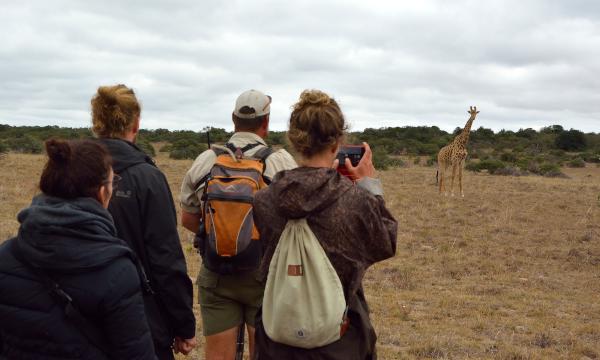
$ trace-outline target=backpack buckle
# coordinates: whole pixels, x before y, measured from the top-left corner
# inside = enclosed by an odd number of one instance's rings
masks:
[[[242,149],[238,147],[235,151],[235,155],[236,159],[241,160],[243,157],[243,153]]]

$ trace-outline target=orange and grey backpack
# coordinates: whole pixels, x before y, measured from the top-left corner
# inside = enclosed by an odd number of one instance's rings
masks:
[[[207,269],[220,274],[233,274],[255,270],[260,263],[262,252],[259,242],[259,235],[253,220],[253,203],[255,192],[267,186],[270,182],[264,175],[267,157],[273,152],[268,146],[258,150],[251,157],[245,157],[244,153],[253,148],[263,144],[258,143],[250,144],[242,148],[237,148],[232,144],[227,143],[224,147],[214,146],[210,147],[218,157],[209,174],[203,178],[197,183],[196,188],[204,187],[201,199],[203,203],[202,212],[202,221],[199,231],[196,235],[195,244],[201,254],[203,262]]]

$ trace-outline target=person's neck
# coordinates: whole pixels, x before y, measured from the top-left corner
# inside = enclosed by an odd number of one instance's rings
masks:
[[[258,136],[262,139],[265,139],[267,135],[265,131],[257,130],[258,131],[244,130],[238,130],[236,127],[234,130],[234,133],[241,132],[254,134]]]
[[[300,161],[301,166],[308,167],[320,168],[322,167],[331,168],[334,160],[336,159],[331,157],[329,154],[324,154],[326,155],[317,155],[310,158],[304,159]]]
[[[125,134],[120,138],[122,139],[132,143],[135,143],[137,133],[130,132]]]

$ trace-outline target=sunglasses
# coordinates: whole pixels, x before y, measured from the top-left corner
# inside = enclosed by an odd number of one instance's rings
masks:
[[[122,177],[114,173],[112,181],[108,181],[108,180],[103,182],[103,184],[107,184],[112,183],[113,189],[115,189],[117,188],[119,183],[122,179]]]

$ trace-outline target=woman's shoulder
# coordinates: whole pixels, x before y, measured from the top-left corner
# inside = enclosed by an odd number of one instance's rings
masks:
[[[109,280],[109,284],[116,284],[133,283],[134,285],[139,283],[139,281],[137,269],[133,262],[131,258],[127,256],[123,256],[118,258],[117,258],[107,264],[103,271],[105,275],[107,280]]]

